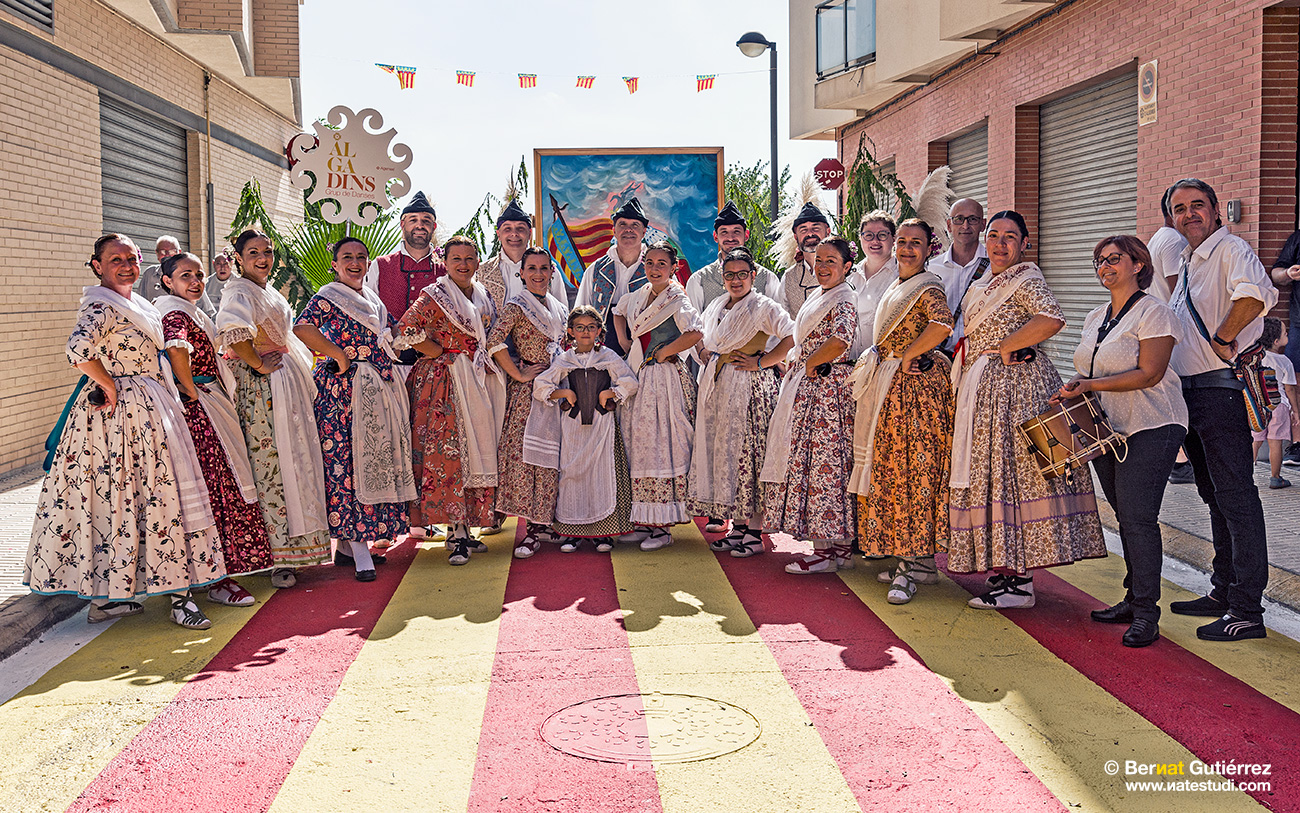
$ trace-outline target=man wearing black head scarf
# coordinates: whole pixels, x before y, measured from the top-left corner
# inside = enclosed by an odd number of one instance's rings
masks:
[[[499,313],[511,298],[525,289],[520,275],[522,264],[523,252],[531,245],[533,233],[533,218],[512,198],[496,220],[496,235],[500,250],[481,264],[474,279],[484,285]],[[562,272],[554,264],[549,293],[567,307],[569,303],[568,291]]]
[[[729,250],[745,246],[750,234],[747,222],[733,202],[727,202],[715,218],[713,235],[718,246],[718,259],[693,273],[685,287],[686,295],[694,308],[702,314],[708,304],[725,292],[722,275],[722,259]],[[759,265],[752,289],[785,307],[785,297],[778,278],[771,270]]]

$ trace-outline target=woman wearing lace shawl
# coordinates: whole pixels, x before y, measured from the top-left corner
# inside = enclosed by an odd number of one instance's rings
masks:
[[[310,376],[311,353],[292,332],[293,315],[286,299],[267,282],[274,263],[274,247],[267,236],[252,229],[242,232],[234,243],[241,276],[231,278],[225,285],[216,322],[219,339],[230,360],[236,384],[236,405],[247,443],[257,489],[275,561],[271,584],[281,589],[296,585],[295,568],[324,562],[330,554],[322,455],[313,409],[316,388]]]
[[[374,564],[386,561],[382,555],[371,556],[370,543],[382,548],[408,530],[406,503],[417,495],[411,468],[409,409],[406,390],[394,371],[390,329],[395,323],[377,294],[362,285],[369,264],[368,249],[358,238],[345,237],[332,247],[335,281],[325,285],[310,299],[293,330],[310,349],[325,357],[313,370],[317,390],[315,413],[324,460],[330,531],[338,546],[334,560],[336,566],[353,566],[356,580],[368,583],[376,578]]]

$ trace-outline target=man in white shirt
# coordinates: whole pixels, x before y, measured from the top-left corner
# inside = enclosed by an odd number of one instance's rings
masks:
[[[947,228],[953,242],[946,252],[930,260],[926,269],[941,279],[946,290],[948,306],[954,315],[954,330],[942,346],[950,355],[964,335],[963,298],[973,283],[982,277],[989,265],[987,254],[980,238],[986,224],[982,204],[972,199],[964,198],[953,202],[947,220]]]
[[[750,237],[750,231],[746,220],[734,203],[729,201],[719,212],[714,222],[713,235],[718,246],[718,259],[694,272],[685,286],[686,296],[696,310],[702,313],[711,302],[725,292],[722,276],[722,259],[730,250],[744,246]],[[753,286],[754,291],[770,298],[785,307],[784,294],[779,279],[775,273],[763,266],[756,264],[757,270]]]
[[[525,289],[520,273],[524,251],[529,247],[533,233],[533,217],[520,207],[515,199],[511,199],[496,220],[496,235],[500,250],[482,263],[474,279],[484,285],[498,312],[505,306],[506,302]],[[554,264],[549,292],[567,308],[569,301],[563,275]]]
[[[1242,388],[1231,367],[1238,353],[1261,338],[1264,314],[1277,302],[1277,293],[1250,245],[1223,228],[1215,190],[1200,179],[1187,178],[1170,187],[1169,206],[1175,226],[1188,242],[1171,303],[1185,336],[1174,348],[1170,364],[1180,377],[1190,420],[1185,446],[1194,471],[1198,492],[1210,511],[1214,555],[1211,593],[1198,599],[1171,603],[1170,609],[1178,614],[1217,617],[1216,621],[1198,628],[1198,637],[1219,642],[1266,637],[1261,599],[1269,575],[1263,510],[1254,481],[1250,430]]]
[[[1155,232],[1147,243],[1148,250],[1152,258],[1154,275],[1152,284],[1147,291],[1168,303],[1170,294],[1177,282],[1183,249],[1187,246],[1187,240],[1174,228],[1172,214],[1169,208],[1169,201],[1172,188],[1162,196],[1161,210],[1164,221],[1162,227]]]
[[[643,259],[644,250],[643,243],[649,222],[637,198],[633,197],[611,215],[615,241],[606,254],[586,269],[580,284],[574,307],[590,305],[596,308],[606,326],[604,345],[618,352],[621,348],[613,321],[613,308],[623,296],[638,289],[646,283]]]

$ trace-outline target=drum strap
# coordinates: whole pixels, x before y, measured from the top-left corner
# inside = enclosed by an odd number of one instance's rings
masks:
[[[1089,378],[1094,376],[1095,359],[1100,345],[1109,334],[1140,299],[1147,294],[1144,290],[1139,290],[1129,298],[1121,309],[1119,313],[1112,318],[1111,306],[1108,305],[1105,315],[1105,319],[1099,328],[1090,363]]]

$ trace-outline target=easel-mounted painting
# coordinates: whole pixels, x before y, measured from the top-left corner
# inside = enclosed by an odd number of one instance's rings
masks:
[[[631,197],[637,197],[650,221],[645,242],[667,239],[679,249],[679,278],[717,259],[717,249],[712,237],[713,221],[724,199],[723,147],[689,148],[534,149],[534,188],[539,245],[549,248],[571,287],[579,285],[584,270],[608,251],[614,233],[610,214]]]

